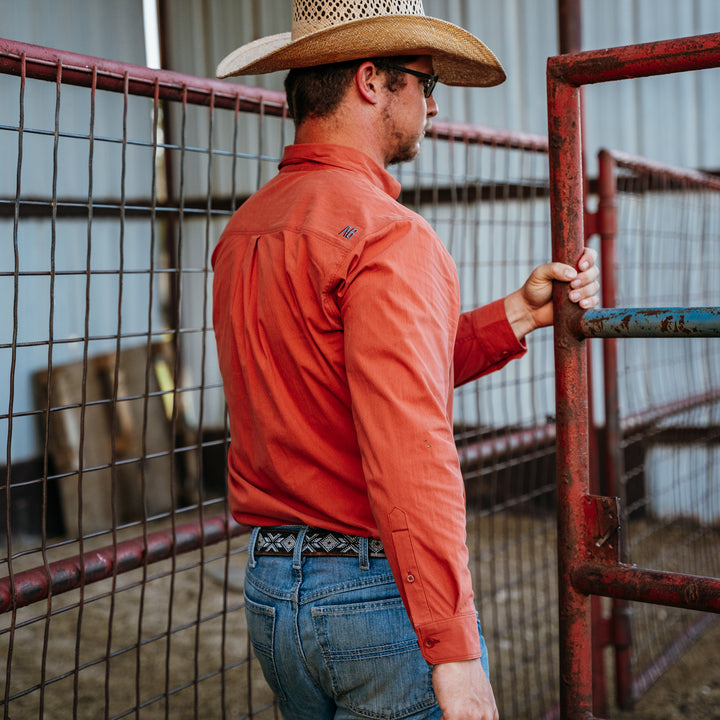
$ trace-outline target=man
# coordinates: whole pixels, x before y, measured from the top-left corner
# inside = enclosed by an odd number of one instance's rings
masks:
[[[481,309],[461,315],[457,274],[449,255],[425,220],[396,202],[400,187],[385,167],[414,158],[437,106],[432,94],[436,82],[480,86],[501,83],[505,76],[496,58],[478,39],[449,23],[425,17],[419,0],[294,1],[293,33],[257,41],[234,52],[217,68],[220,76],[290,69],[285,86],[296,129],[295,144],[285,149],[279,175],[248,200],[231,219],[214,253],[214,325],[230,420],[229,497],[235,519],[253,526],[245,588],[248,625],[254,648],[286,720],[323,720],[331,718],[443,718],[447,720],[491,720],[499,716],[488,677],[487,657],[473,601],[466,544],[463,482],[453,438],[452,387],[498,369],[525,351],[524,335],[552,322],[552,281],[570,281],[570,298],[587,308],[597,305],[595,254],[586,250],[577,270],[554,262],[537,268],[520,290]]]

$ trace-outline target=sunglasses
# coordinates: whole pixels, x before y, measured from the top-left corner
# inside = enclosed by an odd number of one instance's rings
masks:
[[[439,79],[437,75],[432,75],[390,63],[383,63],[383,66],[409,74],[417,77],[423,79],[424,83],[424,94],[425,98],[430,98]]]

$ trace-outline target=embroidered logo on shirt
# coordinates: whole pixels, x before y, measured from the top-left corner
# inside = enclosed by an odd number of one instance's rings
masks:
[[[338,235],[341,235],[348,239],[352,238],[358,231],[358,228],[354,228],[350,226],[346,226],[345,228],[338,233]]]

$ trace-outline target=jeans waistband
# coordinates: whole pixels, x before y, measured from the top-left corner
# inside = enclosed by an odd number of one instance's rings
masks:
[[[310,556],[359,557],[363,554],[363,546],[367,545],[367,556],[373,558],[382,558],[386,557],[381,539],[340,533],[318,528],[306,528],[303,536],[301,554]],[[254,555],[258,556],[269,555],[275,555],[291,557],[295,554],[298,535],[301,533],[302,528],[291,526],[281,526],[277,527],[262,527],[258,529],[254,545]]]

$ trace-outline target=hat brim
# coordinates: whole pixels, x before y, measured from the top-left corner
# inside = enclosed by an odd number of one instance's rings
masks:
[[[352,21],[318,31],[292,41],[291,33],[282,33],[257,40],[239,48],[224,58],[217,67],[217,76],[221,78],[240,75],[252,75],[372,57],[407,55],[429,55],[433,57],[433,68],[442,83],[456,86],[487,87],[501,84],[506,77],[502,66],[489,48],[471,33],[447,21],[424,16],[386,15]]]

